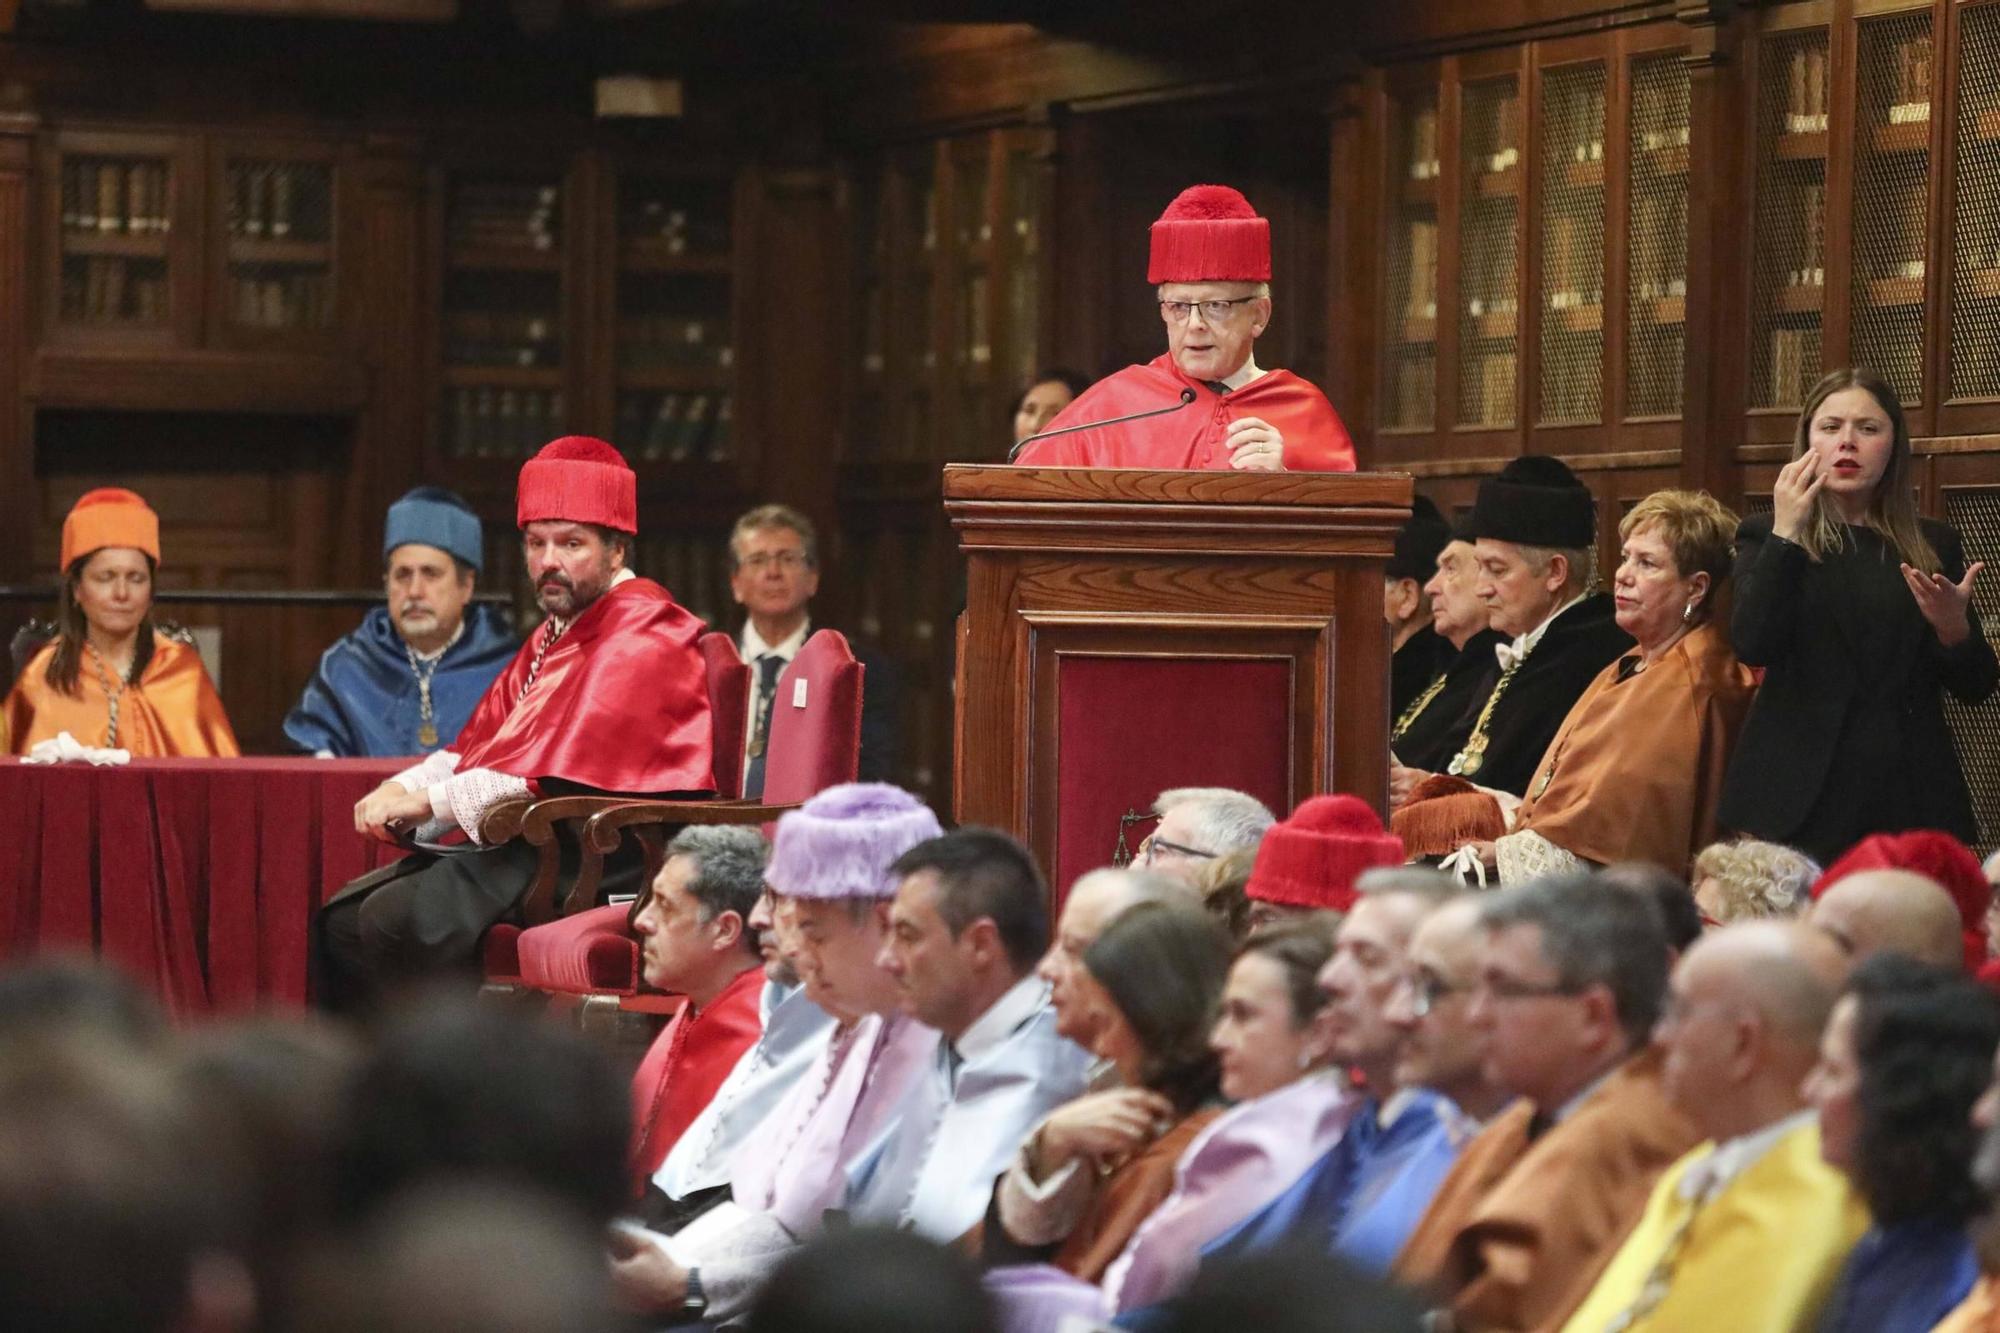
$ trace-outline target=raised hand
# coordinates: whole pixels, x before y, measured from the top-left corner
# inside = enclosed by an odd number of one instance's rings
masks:
[[[1969,637],[1970,629],[1967,611],[1975,578],[1983,568],[1984,561],[1970,565],[1961,581],[1954,583],[1941,574],[1926,574],[1907,564],[1901,565],[1901,572],[1926,620],[1931,624],[1942,646],[1952,647]]]
[[[1043,1178],[1071,1159],[1088,1158],[1102,1161],[1135,1151],[1152,1140],[1172,1118],[1173,1106],[1163,1096],[1147,1090],[1126,1088],[1086,1095],[1061,1106],[1047,1117],[1036,1136],[1034,1151],[1036,1174]]]
[[[1231,467],[1238,470],[1285,471],[1283,459],[1284,442],[1280,431],[1257,417],[1243,417],[1232,422],[1225,433],[1225,443],[1231,452]]]
[[[1774,511],[1772,529],[1776,536],[1795,542],[1800,540],[1812,511],[1812,504],[1825,480],[1826,472],[1816,452],[1809,450],[1780,470],[1774,486],[1773,494]]]

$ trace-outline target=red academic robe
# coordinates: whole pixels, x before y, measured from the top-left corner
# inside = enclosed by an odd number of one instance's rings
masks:
[[[1024,466],[1073,466],[1223,470],[1231,466],[1225,433],[1234,420],[1255,416],[1275,428],[1284,440],[1283,463],[1288,470],[1355,471],[1357,464],[1353,443],[1339,416],[1319,389],[1287,370],[1274,370],[1224,396],[1182,373],[1167,353],[1150,362],[1125,368],[1093,384],[1055,418],[1049,430],[1173,405],[1187,388],[1196,392],[1195,400],[1175,412],[1100,429],[1082,431],[1030,444],[1014,461]]]
[[[547,652],[534,685],[523,699],[522,689],[546,630],[537,629],[483,696],[456,742],[460,771],[482,767],[532,781],[554,778],[614,794],[713,791],[710,714],[705,668],[696,644],[704,623],[676,603],[666,589],[651,580],[636,577],[609,590],[589,606]]]
[[[633,1085],[634,1133],[633,1162],[637,1191],[658,1171],[677,1140],[717,1092],[741,1057],[760,1038],[762,1018],[760,1004],[764,978],[762,966],[753,960],[713,1001],[697,1013],[686,1005],[652,1043],[635,1074]]]

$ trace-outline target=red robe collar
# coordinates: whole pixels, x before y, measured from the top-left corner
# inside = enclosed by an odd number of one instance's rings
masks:
[[[708,1104],[746,1051],[759,1039],[762,1029],[761,999],[764,977],[761,963],[752,961],[708,1007],[695,1014],[685,1005],[650,1046],[635,1075],[633,1084],[634,1140],[632,1164],[639,1190],[659,1170],[675,1142]]]
[[[1230,454],[1224,443],[1231,422],[1253,416],[1276,428],[1285,441],[1284,462],[1289,470],[1354,471],[1357,454],[1344,424],[1320,390],[1290,371],[1274,370],[1227,394],[1217,394],[1206,382],[1189,378],[1165,353],[1149,363],[1127,367],[1091,386],[1050,423],[1050,430],[1172,405],[1186,388],[1195,391],[1195,400],[1177,411],[1102,429],[1081,431],[1032,444],[1016,460],[1020,465],[1122,467],[1169,469],[1228,469]]]
[[[535,781],[554,778],[605,792],[638,794],[713,790],[710,713],[705,668],[695,642],[705,626],[651,579],[635,578],[611,588],[588,607],[546,652],[532,687],[521,695],[547,629],[537,629],[483,696],[456,742],[461,769],[484,768]]]

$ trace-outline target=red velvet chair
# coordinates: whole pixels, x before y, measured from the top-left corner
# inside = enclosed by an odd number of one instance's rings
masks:
[[[711,631],[701,637],[697,644],[704,661],[713,732],[713,769],[719,799],[734,800],[740,797],[752,677],[731,636]],[[575,835],[581,837],[583,821],[603,805],[604,798],[572,798],[589,803],[582,809],[572,809],[565,799],[538,802],[528,799],[500,803],[482,822],[482,835],[488,843],[506,842],[519,835],[540,849],[540,863],[523,912],[530,925],[551,920],[558,873],[557,823],[567,819]],[[518,941],[522,928],[507,922],[490,929],[482,942],[482,971],[488,985],[510,987],[522,985]],[[591,872],[591,883],[573,885],[594,898],[601,869],[601,857],[579,870]]]
[[[764,801],[600,801],[601,808],[586,820],[582,837],[587,874],[595,882],[590,861],[614,850],[628,830],[646,845],[649,877],[657,872],[673,830],[688,824],[767,823],[829,786],[854,780],[858,771],[864,670],[839,632],[826,629],[813,634],[779,678],[770,724]],[[641,973],[638,942],[630,923],[637,904],[588,907],[572,899],[569,913],[555,921],[531,926],[504,943],[489,943],[489,961],[515,961],[522,984],[552,993],[615,1002],[624,1008],[663,1013],[679,1001],[646,987]],[[735,729],[740,784],[741,723]],[[748,695],[736,716],[747,723]]]

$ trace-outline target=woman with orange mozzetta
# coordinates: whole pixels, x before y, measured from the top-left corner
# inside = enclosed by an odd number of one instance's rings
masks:
[[[240,752],[219,698],[194,647],[162,635],[151,619],[154,580],[160,557],[158,517],[137,494],[120,488],[99,488],[83,495],[64,521],[59,558],[64,577],[55,637],[29,660],[3,704],[8,749],[19,755],[65,731],[85,746],[125,749],[136,756],[235,756]]]

